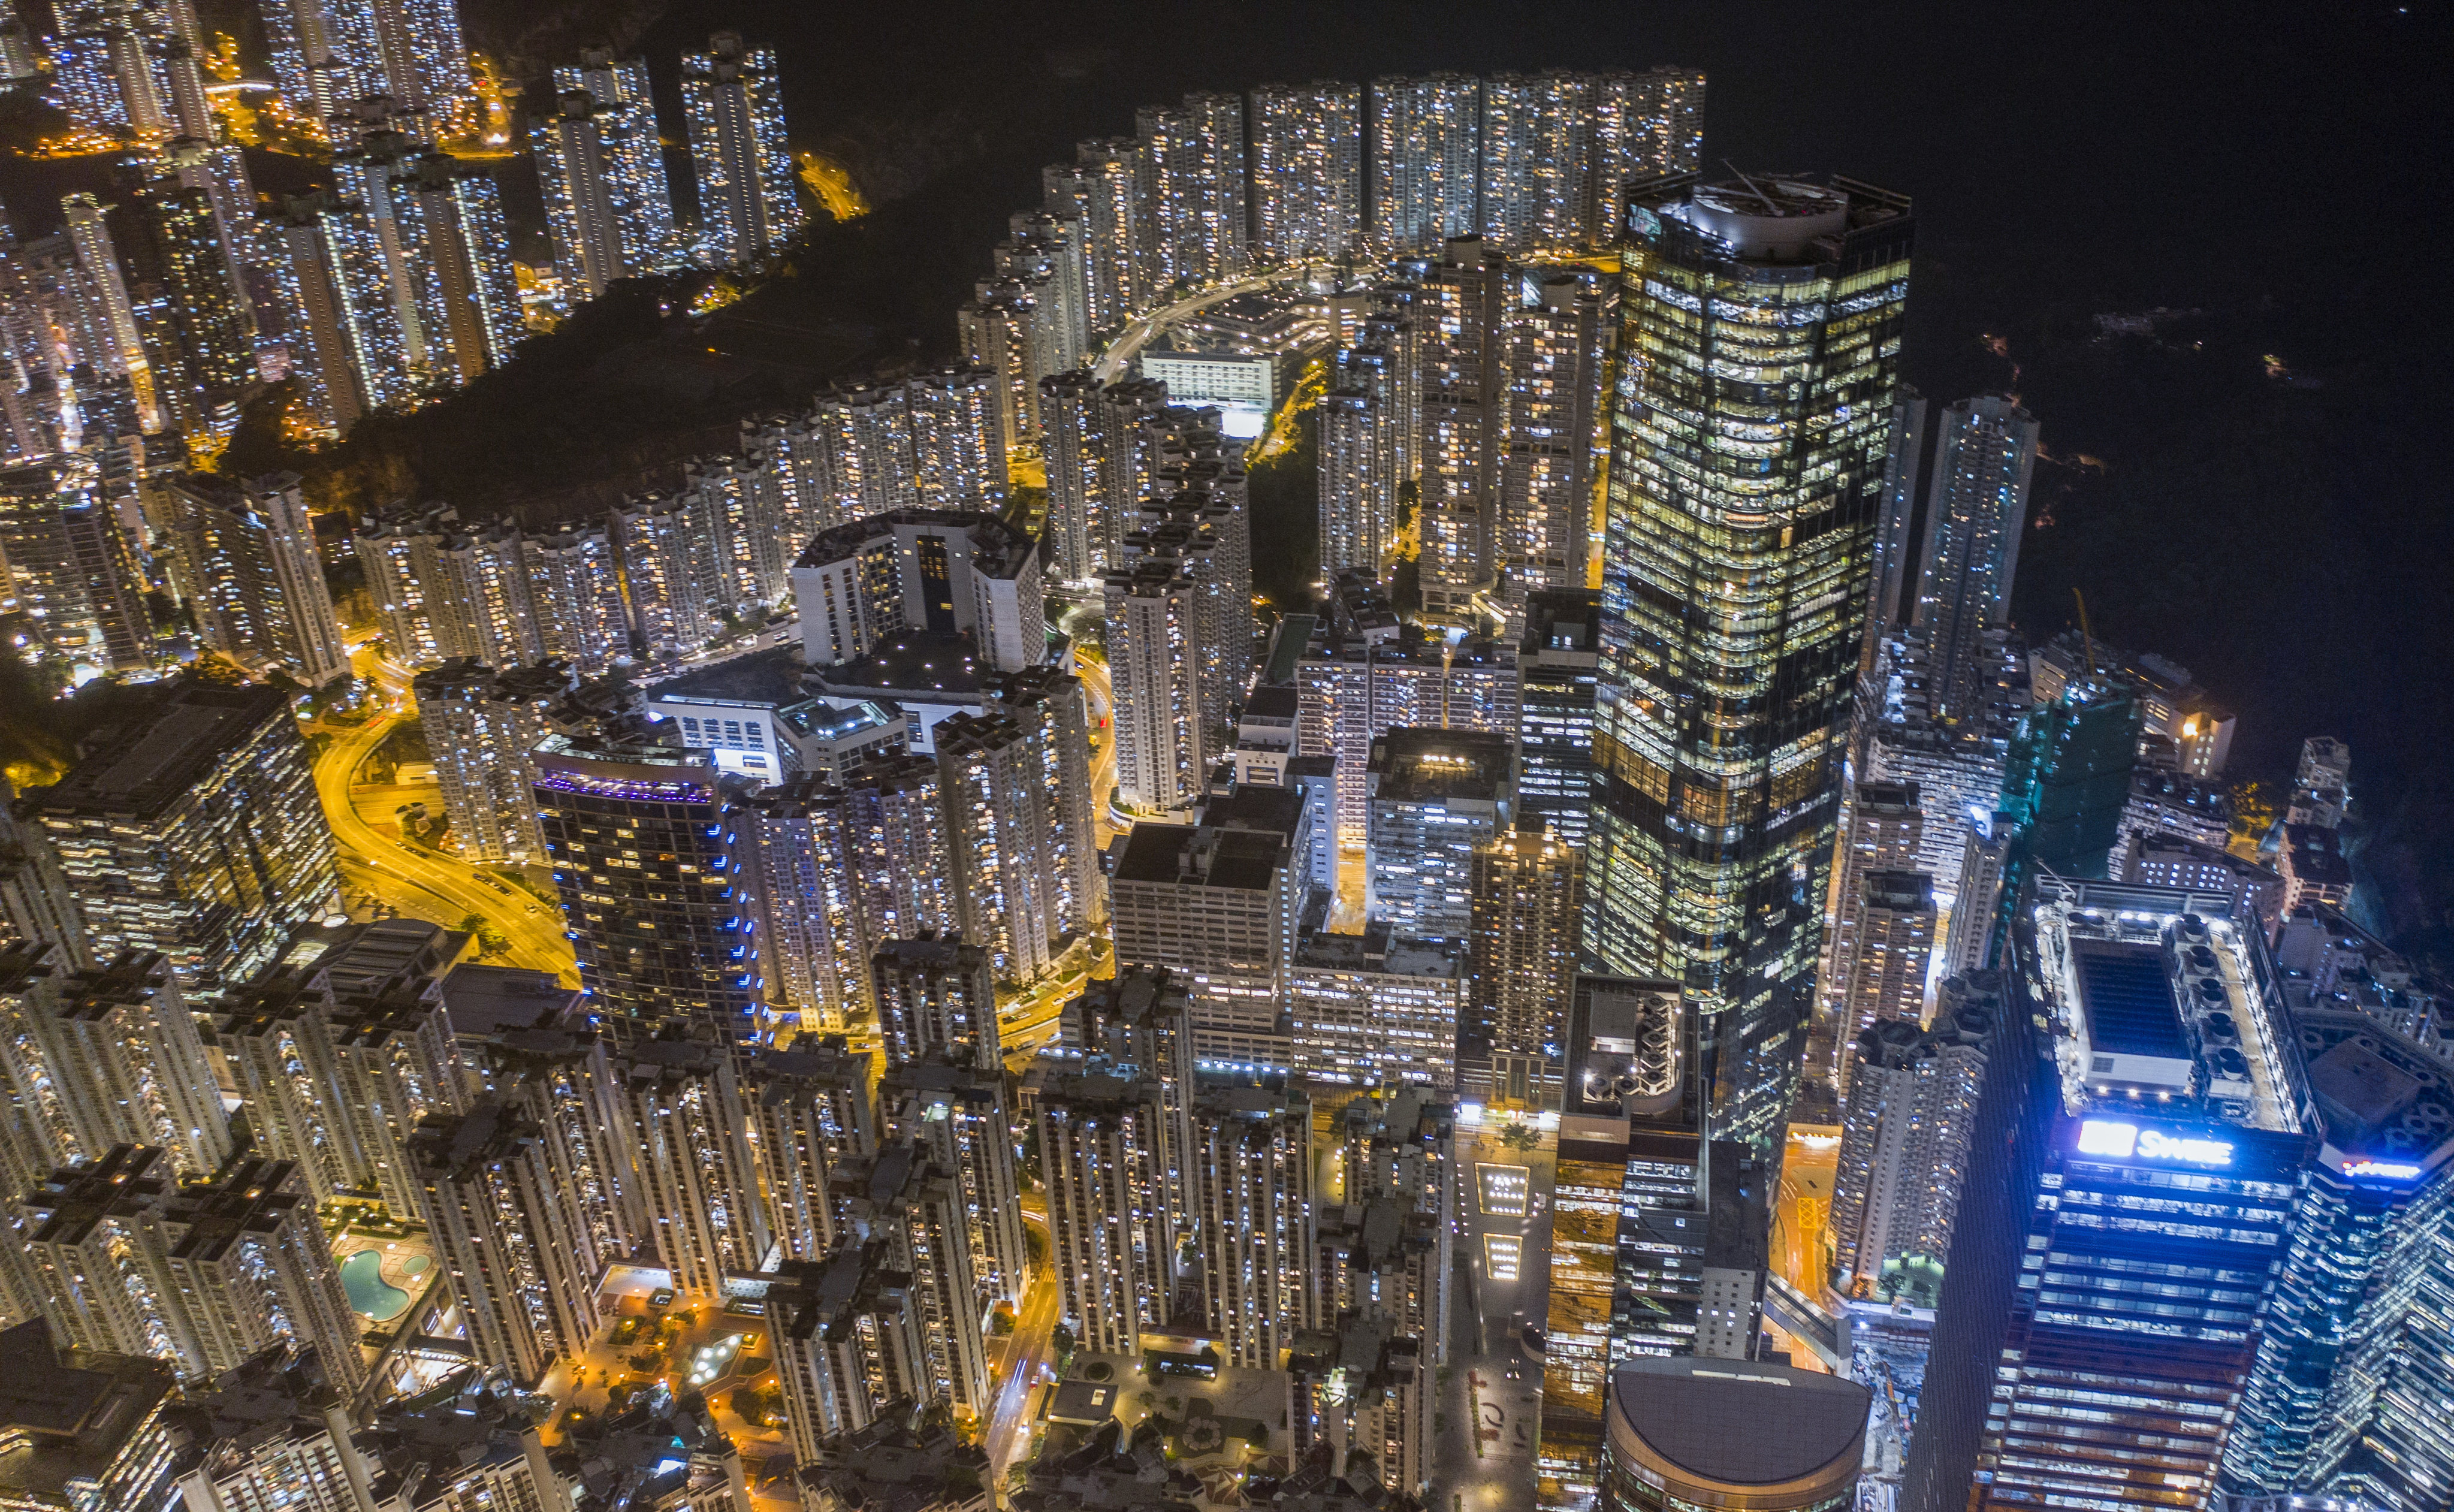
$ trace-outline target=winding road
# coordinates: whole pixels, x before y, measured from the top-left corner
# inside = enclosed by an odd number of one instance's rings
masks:
[[[380,711],[359,727],[324,726],[332,740],[314,761],[316,786],[338,846],[343,881],[401,913],[456,929],[471,915],[480,916],[511,943],[501,963],[558,974],[567,984],[577,985],[574,954],[564,936],[560,912],[465,863],[384,836],[361,815],[352,781],[373,752],[413,708],[404,675],[368,651],[359,652],[360,664],[382,688]]]

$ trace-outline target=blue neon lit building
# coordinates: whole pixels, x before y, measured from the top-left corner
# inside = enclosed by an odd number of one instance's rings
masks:
[[[2354,1009],[2300,1011],[2297,1031],[2326,1133],[2261,1339],[2259,1357],[2224,1457],[2223,1484],[2235,1498],[2297,1491],[2352,1498],[2400,1512],[2454,1504],[2454,1086],[2444,1063],[2419,1044]]]
[[[2225,897],[2102,882],[2073,882],[2042,872],[2014,914],[2010,975],[2015,1000],[1989,1065],[1973,1158],[1944,1284],[1901,1504],[1914,1512],[2059,1505],[2102,1508],[2205,1506],[2258,1356],[2261,1331],[2285,1267],[2320,1129],[2301,1049],[2255,920],[2233,921]]]

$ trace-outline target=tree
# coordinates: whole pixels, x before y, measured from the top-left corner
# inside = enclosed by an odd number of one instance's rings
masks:
[[[2230,831],[2233,841],[2253,846],[2263,839],[2277,816],[2268,783],[2252,780],[2234,784],[2229,794],[2233,814]]]

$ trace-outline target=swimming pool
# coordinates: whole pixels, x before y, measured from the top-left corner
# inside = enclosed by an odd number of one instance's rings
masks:
[[[388,1322],[398,1317],[411,1304],[412,1294],[384,1280],[381,1275],[382,1253],[374,1249],[363,1249],[345,1258],[338,1268],[352,1309],[376,1322]],[[413,1277],[422,1274],[432,1263],[427,1256],[409,1256],[400,1268]]]

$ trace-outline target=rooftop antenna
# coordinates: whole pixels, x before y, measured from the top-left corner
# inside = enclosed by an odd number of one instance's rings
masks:
[[[1749,192],[1753,193],[1774,213],[1780,213],[1780,206],[1748,176],[1724,157],[1724,165]]]
[[[2073,592],[2077,606],[2082,636],[2084,664],[2089,680],[2093,682],[2097,675],[2093,660],[2092,638],[2085,611],[2083,595],[2078,587],[2074,585]]]

